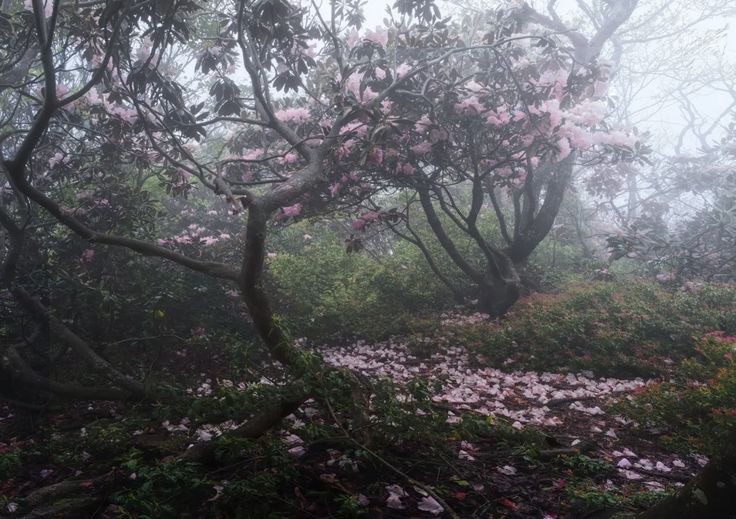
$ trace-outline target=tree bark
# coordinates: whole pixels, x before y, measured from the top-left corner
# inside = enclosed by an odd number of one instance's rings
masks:
[[[496,255],[494,268],[485,273],[483,280],[479,285],[478,309],[483,313],[489,314],[492,318],[504,315],[517,301],[521,292],[521,280],[516,267],[508,256],[501,254]]]

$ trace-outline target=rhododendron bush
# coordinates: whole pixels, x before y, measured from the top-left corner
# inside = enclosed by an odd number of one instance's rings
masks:
[[[39,212],[88,242],[79,261],[92,264],[100,246],[108,245],[163,259],[236,285],[258,331],[276,360],[296,368],[298,356],[275,319],[262,280],[268,228],[334,209],[352,212],[354,233],[385,225],[406,233],[409,208],[418,202],[445,252],[479,287],[482,308],[495,314],[505,311],[518,295],[517,263],[524,260],[549,230],[577,158],[594,149],[598,160],[633,158],[638,152],[633,138],[603,126],[605,85],[610,71],[594,61],[606,40],[631,14],[635,1],[616,8],[592,40],[577,36],[567,41],[543,33],[544,20],[526,5],[509,5],[489,14],[487,29],[465,36],[464,27],[442,17],[433,3],[396,2],[396,12],[384,28],[364,29],[358,5],[349,3],[327,14],[280,0],[212,4],[92,4],[78,7],[34,1],[11,8],[3,18],[5,71],[3,116],[10,130],[2,134],[4,187],[3,227],[12,238],[4,264],[6,285],[17,301],[42,324],[48,312],[21,281],[25,255],[35,244],[27,235],[27,218]],[[108,191],[117,183],[135,193],[157,193],[190,200],[194,213],[185,205],[173,217],[182,227],[159,226],[165,233],[154,239],[148,230],[101,225],[89,210],[120,214]],[[99,357],[64,321],[50,316],[50,326],[125,391],[141,392],[144,388]],[[479,269],[465,262],[435,214],[438,206],[476,242],[488,261]],[[485,211],[494,211],[507,244],[490,244],[478,231],[477,220]],[[401,191],[405,206],[380,208],[381,196]],[[203,204],[209,204],[206,222],[191,221]],[[458,199],[466,192],[470,198],[467,215]]]
[[[607,239],[608,246],[614,260],[626,258],[639,263],[658,281],[666,285],[685,284],[692,289],[697,287],[697,281],[733,282],[736,271],[736,221],[734,210],[736,199],[736,177],[734,159],[736,136],[736,125],[732,120],[726,128],[726,134],[719,142],[711,143],[698,154],[674,156],[658,163],[647,172],[638,172],[642,177],[640,191],[635,194],[633,211],[623,211],[617,222],[621,230]],[[654,183],[660,196],[654,196],[648,182]]]
[[[647,161],[646,134],[611,123],[609,112],[616,106],[608,88],[618,72],[609,44],[640,7],[638,0],[597,1],[591,23],[568,25],[552,0],[543,11],[524,1],[495,2],[484,11],[445,18],[433,0],[395,0],[381,25],[367,27],[361,0],[306,2],[282,0],[150,1],[6,0],[0,4],[0,291],[0,396],[37,412],[60,398],[139,403],[159,421],[130,431],[141,443],[109,456],[125,462],[91,481],[63,483],[58,489],[104,494],[124,468],[132,492],[122,494],[135,510],[160,476],[168,482],[196,479],[197,463],[220,463],[227,448],[242,458],[248,443],[273,430],[282,466],[314,455],[313,440],[323,431],[338,434],[317,479],[342,491],[342,507],[367,507],[376,496],[353,495],[340,478],[370,461],[412,485],[381,481],[382,507],[456,516],[440,490],[418,482],[370,449],[370,434],[395,440],[400,423],[408,424],[406,434],[422,438],[422,423],[454,440],[466,426],[463,410],[475,415],[483,432],[504,419],[511,434],[533,434],[532,427],[559,428],[573,417],[596,420],[586,429],[610,446],[631,422],[608,416],[607,402],[652,385],[645,380],[596,379],[592,373],[507,372],[526,359],[510,349],[533,345],[557,354],[557,366],[575,359],[613,369],[628,360],[610,353],[653,338],[690,344],[691,328],[671,318],[638,326],[654,310],[608,304],[608,318],[633,320],[636,325],[609,330],[595,311],[579,311],[586,299],[547,311],[544,330],[536,314],[511,331],[488,319],[505,315],[520,297],[524,265],[549,233],[577,173],[587,169],[590,190],[619,181],[605,173]],[[289,326],[347,335],[369,325],[383,338],[392,330],[413,332],[414,321],[437,334],[324,349],[290,336]],[[629,450],[606,454],[631,481],[643,470],[666,472],[689,466],[681,461],[638,459]],[[224,476],[209,489],[210,475],[240,469],[229,463],[191,486],[206,507],[234,491]],[[182,435],[150,449],[152,459],[176,446],[189,446],[156,469],[147,466],[150,434]],[[230,346],[241,362],[228,375],[199,372],[195,357],[217,366]],[[495,342],[503,356],[493,368],[474,366],[469,357]],[[482,460],[480,442],[460,442],[455,464]],[[520,464],[503,461],[489,471],[502,483],[523,475]],[[450,305],[450,297],[473,308],[452,309],[425,326],[420,313]],[[175,346],[166,363],[140,345],[153,342],[162,350],[164,336]],[[721,399],[716,424],[732,424],[732,400]],[[270,362],[254,362],[249,340],[257,336]],[[491,499],[512,512],[523,507],[501,494]],[[307,496],[297,487],[288,489],[311,516]],[[187,412],[160,409],[159,402],[175,400]],[[556,365],[530,352],[527,362]],[[104,411],[122,424],[116,407]],[[55,476],[45,467],[36,481]],[[141,513],[158,517],[164,506]],[[183,384],[168,384],[184,371]],[[731,387],[725,375],[715,387]],[[379,386],[371,377],[392,378]],[[295,320],[278,313],[301,312]]]

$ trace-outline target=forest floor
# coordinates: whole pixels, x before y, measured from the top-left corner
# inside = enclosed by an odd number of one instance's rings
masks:
[[[330,364],[360,372],[372,381],[385,380],[398,397],[394,399],[375,398],[365,405],[375,424],[384,423],[373,444],[356,434],[349,438],[343,411],[325,410],[310,401],[260,444],[225,444],[224,464],[204,469],[176,464],[174,454],[191,444],[216,438],[237,426],[236,414],[250,404],[238,394],[253,396],[253,376],[235,380],[225,358],[210,354],[215,345],[182,347],[170,360],[190,368],[195,358],[206,359],[200,378],[189,391],[195,403],[178,408],[101,402],[57,409],[40,414],[14,414],[8,405],[0,405],[0,516],[27,517],[41,488],[71,479],[78,482],[82,496],[101,483],[100,476],[115,472],[115,484],[87,506],[83,515],[77,510],[66,517],[361,517],[523,517],[532,518],[592,517],[609,509],[640,511],[683,484],[708,461],[699,453],[675,454],[659,441],[668,431],[647,428],[622,415],[617,406],[657,380],[596,377],[593,372],[563,373],[529,371],[516,367],[512,359],[492,369],[458,345],[437,351],[398,338],[378,343],[355,342],[347,345],[315,348]],[[261,382],[279,384],[260,371]],[[39,515],[32,517],[64,517],[58,509],[51,515]]]

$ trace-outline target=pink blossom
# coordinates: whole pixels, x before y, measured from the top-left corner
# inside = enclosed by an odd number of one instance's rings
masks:
[[[374,148],[371,152],[369,156],[369,160],[374,163],[379,165],[383,163],[384,157],[384,153],[383,149],[379,148]]]
[[[663,272],[665,273],[660,273],[655,276],[656,280],[661,283],[669,283],[675,280],[677,275],[672,272]]]
[[[569,139],[571,146],[577,149],[585,150],[591,147],[593,143],[593,140],[590,132],[585,129],[579,127],[565,124],[563,134]]]
[[[92,249],[87,249],[82,252],[81,257],[81,261],[84,263],[88,264],[92,262],[95,255],[95,251]]]
[[[639,474],[633,471],[625,469],[619,469],[619,471],[626,479],[631,480],[640,480],[644,478]]]
[[[526,148],[529,148],[532,144],[533,143],[535,138],[534,135],[530,134],[526,134],[521,137],[521,141],[522,145]]]
[[[293,204],[295,205],[280,208],[284,217],[297,217],[302,213],[303,207],[301,203]]]
[[[386,506],[393,509],[404,509],[405,507],[403,503],[401,502],[401,498],[409,496],[404,489],[398,484],[394,484],[392,485],[386,485],[386,491],[390,494],[386,500]]]
[[[360,40],[360,36],[357,30],[352,30],[348,35],[345,41],[345,45],[347,49],[352,49]]]
[[[489,113],[486,119],[487,124],[492,125],[490,126],[498,127],[502,126],[502,124],[500,120],[495,114],[496,113]]]
[[[631,467],[632,466],[631,462],[627,459],[626,458],[622,458],[617,464],[617,468],[627,469]]]
[[[400,78],[404,76],[410,72],[412,68],[410,65],[406,64],[400,64],[396,69],[396,74],[397,78]]]
[[[401,166],[400,171],[403,174],[409,176],[413,175],[416,171],[416,169],[413,165],[406,163]]]
[[[593,134],[592,139],[594,144],[610,145],[616,147],[625,147],[632,148],[636,142],[636,138],[625,133],[625,132],[618,130],[614,130],[609,132],[597,132]]]
[[[480,114],[485,110],[485,106],[481,103],[477,96],[474,95],[460,102],[455,104],[455,108],[458,113],[465,114],[473,113]]]
[[[70,91],[70,89],[65,85],[60,83],[56,85],[56,97],[60,99],[61,98],[65,97]]]
[[[442,513],[444,509],[434,498],[430,496],[426,496],[421,499],[417,507],[419,510],[427,512],[433,515],[438,515]]]
[[[607,107],[603,102],[597,101],[590,101],[588,100],[573,107],[569,112],[568,118],[579,124],[587,126],[593,126],[601,122],[605,117],[607,113]]]
[[[373,211],[367,211],[360,216],[357,220],[353,221],[351,225],[354,230],[362,231],[367,224],[373,223],[379,220],[381,216],[379,212]]]
[[[425,113],[420,119],[415,122],[414,128],[417,133],[422,133],[426,131],[429,127],[433,126],[433,123],[429,117]]]
[[[66,156],[61,152],[57,152],[50,158],[48,162],[49,168],[54,168],[58,164],[66,164],[70,162],[70,157]]]
[[[366,88],[363,94],[360,99],[364,102],[368,102],[374,99],[378,96],[378,93],[376,92],[371,88]]]
[[[293,164],[298,162],[299,158],[298,154],[291,152],[284,155],[281,159],[281,163],[284,164]]]
[[[288,453],[295,457],[299,457],[303,456],[306,452],[306,449],[302,446],[301,445],[288,449]]]
[[[569,156],[571,152],[570,141],[564,137],[558,140],[557,145],[559,151],[558,156],[558,160],[562,160]]]
[[[331,196],[335,197],[339,193],[343,186],[339,181],[338,183],[334,183],[329,186],[329,191],[331,195]]]
[[[96,88],[92,88],[85,95],[84,99],[88,105],[92,106],[102,104],[102,100]]]
[[[671,472],[672,469],[660,461],[656,462],[655,468],[657,471],[664,472]]]
[[[550,123],[552,128],[559,126],[562,121],[564,114],[560,109],[560,105],[558,99],[549,99],[542,102],[539,108],[540,111],[549,115]]]
[[[127,108],[120,105],[115,105],[107,108],[107,110],[110,115],[116,116],[125,122],[129,124],[133,124],[137,120],[138,116],[137,111],[131,108]]]
[[[354,121],[344,126],[341,130],[341,135],[349,135],[353,134],[356,136],[361,138],[367,136],[368,130],[367,125],[359,121]]]
[[[479,93],[484,90],[484,86],[475,81],[471,81],[464,85],[464,88],[469,91],[476,94]]]
[[[537,83],[538,85],[543,86],[551,86],[563,84],[567,83],[569,74],[566,70],[562,69],[552,70],[549,69],[542,73]]]
[[[458,454],[458,459],[462,460],[473,461],[476,459],[466,451],[464,450],[460,450]]]
[[[291,108],[286,108],[279,111],[275,113],[276,117],[286,122],[290,122],[296,124],[302,124],[309,120],[310,117],[310,113],[308,109],[304,107],[295,107]]]
[[[361,95],[360,90],[364,75],[360,73],[355,72],[349,76],[346,82],[346,91],[353,94],[357,99],[361,99]]]
[[[377,44],[385,47],[388,41],[388,33],[386,29],[382,27],[377,26],[374,30],[370,30],[366,31],[365,39]]]
[[[242,159],[246,161],[255,161],[261,159],[265,151],[261,148],[250,150],[243,155]]]
[[[510,465],[505,465],[505,466],[497,468],[497,471],[505,475],[512,476],[517,474],[517,472],[516,468]]]
[[[428,142],[422,142],[415,145],[410,148],[412,152],[417,153],[415,154],[423,155],[430,152],[431,150],[431,144]]]

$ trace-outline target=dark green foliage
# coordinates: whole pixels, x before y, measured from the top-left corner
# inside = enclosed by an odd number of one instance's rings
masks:
[[[452,299],[446,288],[427,272],[425,264],[405,247],[399,248],[395,255],[377,259],[366,254],[347,254],[341,245],[323,243],[304,247],[300,254],[280,253],[268,262],[273,281],[278,288],[280,310],[284,312],[286,322],[294,335],[305,335],[311,338],[324,338],[335,334],[373,339],[408,331],[417,313],[452,304]]]
[[[621,403],[621,410],[635,419],[644,427],[663,428],[667,433],[658,439],[668,446],[688,455],[694,450],[712,455],[720,454],[732,444],[732,437],[736,424],[736,337],[718,333],[711,333],[697,341],[697,351],[695,357],[686,361],[675,377],[650,387],[633,401]]]
[[[705,286],[697,292],[672,292],[651,284],[638,282],[627,286],[609,283],[600,283],[577,286],[560,295],[533,295],[521,303],[489,334],[489,325],[463,326],[452,330],[456,338],[487,358],[491,364],[498,365],[508,359],[513,361],[512,366],[522,365],[526,368],[547,370],[556,369],[590,369],[601,375],[652,375],[667,372],[679,361],[693,354],[696,344],[695,337],[714,330],[721,330],[731,333],[736,327],[736,318],[731,310],[736,304],[736,288],[724,286]]]
[[[133,474],[137,484],[134,488],[117,493],[112,500],[124,509],[123,517],[134,517],[144,519],[161,519],[182,517],[182,513],[190,513],[208,499],[214,496],[213,483],[204,476],[197,465],[178,461],[171,461],[152,466],[143,464],[138,453],[134,451],[122,465]]]

